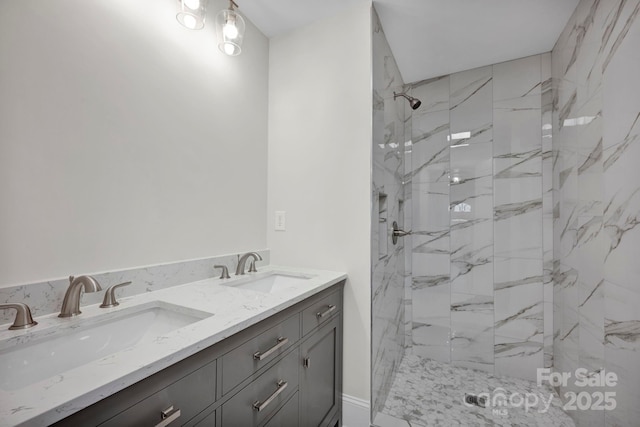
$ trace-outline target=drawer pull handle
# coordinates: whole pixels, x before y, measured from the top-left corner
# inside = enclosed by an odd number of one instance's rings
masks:
[[[276,345],[275,345],[268,350],[263,353],[259,351],[255,353],[254,352],[253,358],[256,360],[260,360],[260,361],[266,358],[284,346],[289,342],[288,338],[283,337],[279,337],[276,341]]]
[[[181,409],[176,409],[172,406],[160,412],[162,421],[154,427],[164,427],[170,424],[179,418],[181,414]]]
[[[257,401],[253,403],[252,408],[259,412],[263,410],[286,389],[289,384],[285,381],[281,380],[277,382],[277,387],[276,391],[263,402]]]
[[[328,309],[323,312],[317,312],[316,315],[318,318],[322,318],[328,315],[333,312],[336,308],[336,306],[334,305],[328,305]]]

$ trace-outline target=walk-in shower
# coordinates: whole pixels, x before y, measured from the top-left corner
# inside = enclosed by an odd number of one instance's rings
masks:
[[[640,103],[627,103],[630,91],[639,95],[637,47],[640,43],[640,0],[631,4],[582,0],[551,51],[405,85],[374,10],[373,17],[373,193],[372,264],[372,327],[371,422],[378,426],[489,426],[534,425],[557,426],[636,426],[640,417],[640,371],[638,367],[640,311],[640,273],[632,256],[640,246],[640,172],[632,163],[640,151]],[[392,224],[411,233],[393,242]],[[609,371],[616,379],[603,387],[596,384]],[[410,104],[393,101],[403,96]],[[596,404],[607,397],[610,404]]]

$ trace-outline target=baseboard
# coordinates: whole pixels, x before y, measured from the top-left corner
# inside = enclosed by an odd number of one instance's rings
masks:
[[[370,408],[369,401],[343,394],[343,408],[342,427],[369,427],[370,423]]]

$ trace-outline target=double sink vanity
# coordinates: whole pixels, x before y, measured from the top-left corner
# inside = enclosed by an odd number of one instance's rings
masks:
[[[101,308],[98,304],[81,307],[82,314],[64,319],[55,314],[38,317],[36,326],[26,329],[0,331],[0,426],[141,426],[293,426],[341,426],[342,290],[347,275],[335,272],[267,266],[256,272],[203,280],[123,298],[109,308]]]

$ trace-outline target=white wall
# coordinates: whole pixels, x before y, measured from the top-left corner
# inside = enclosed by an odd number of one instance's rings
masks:
[[[175,0],[121,0],[99,1],[65,0],[3,0],[0,4],[0,287],[56,277],[201,257],[265,247],[268,40],[248,22],[243,55],[232,59],[219,52],[215,43],[214,14],[229,5],[223,0],[210,0],[207,26],[201,31],[186,30],[175,21]]]
[[[270,40],[269,91],[268,210],[267,238],[274,264],[292,265],[346,271],[349,276],[345,293],[344,350],[344,393],[363,399],[369,399],[370,356],[370,235],[372,106],[371,71],[371,27],[370,4],[365,3],[338,15]],[[273,231],[275,210],[286,210],[286,231]]]

